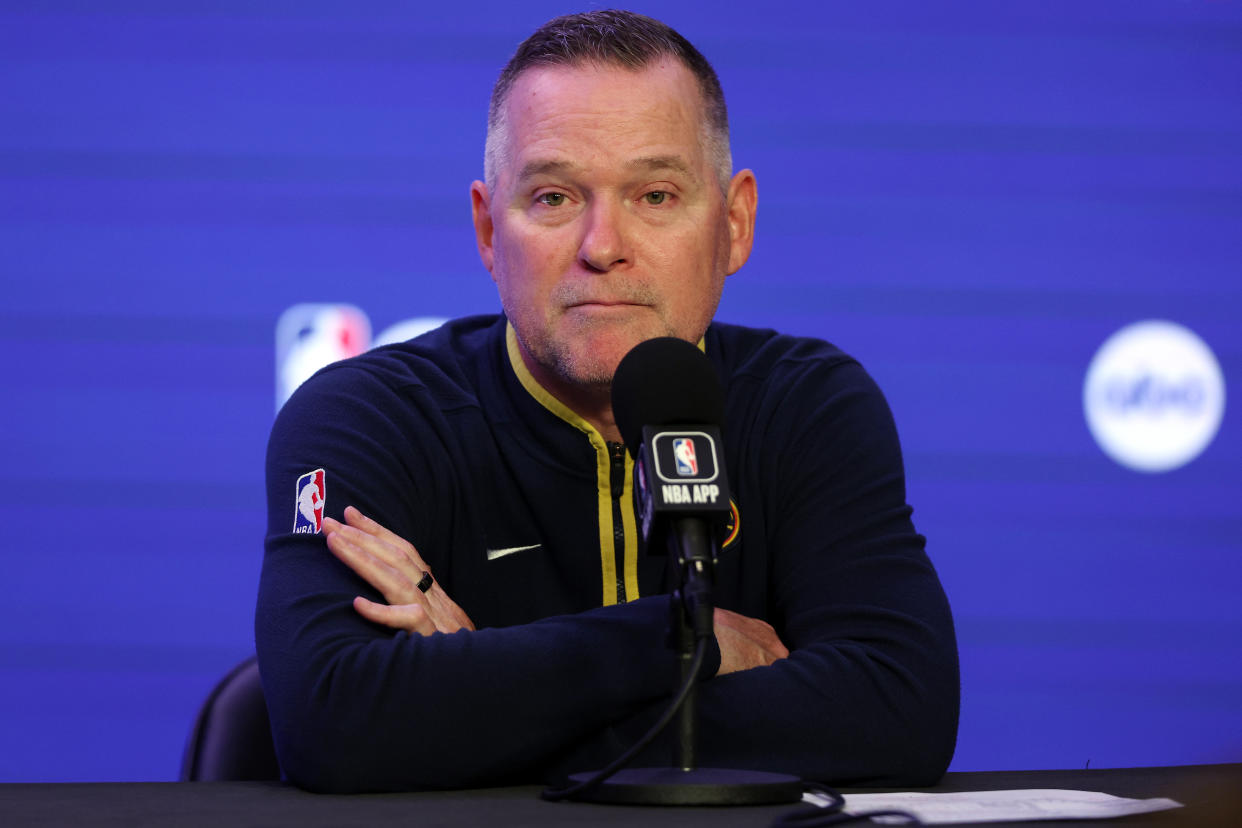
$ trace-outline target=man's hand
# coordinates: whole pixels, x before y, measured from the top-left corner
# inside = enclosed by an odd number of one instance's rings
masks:
[[[353,604],[356,611],[370,621],[426,636],[436,632],[452,633],[462,629],[474,630],[474,625],[464,612],[435,581],[425,593],[418,588],[418,583],[430,570],[413,545],[349,506],[344,511],[345,524],[328,517],[323,518],[323,528],[328,546],[333,554],[383,595],[388,604],[375,603],[361,596],[355,598]]]
[[[789,655],[789,651],[780,640],[772,626],[763,621],[717,607],[714,611],[714,628],[721,655],[721,661],[717,676],[742,670],[768,665]]]

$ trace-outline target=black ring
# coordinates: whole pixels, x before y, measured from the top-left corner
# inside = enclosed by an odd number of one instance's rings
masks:
[[[427,571],[423,571],[422,579],[417,583],[417,587],[421,592],[425,593],[429,590],[434,582],[431,573]]]

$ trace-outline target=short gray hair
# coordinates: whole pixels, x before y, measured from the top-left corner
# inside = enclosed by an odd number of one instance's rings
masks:
[[[722,88],[711,64],[688,40],[664,23],[633,12],[614,10],[603,10],[558,17],[544,24],[520,45],[497,79],[491,95],[485,153],[485,179],[489,190],[494,191],[506,132],[504,105],[517,78],[528,69],[541,66],[574,66],[591,63],[641,69],[662,57],[675,57],[693,74],[698,82],[707,118],[704,131],[706,149],[713,163],[722,192],[726,192],[732,170],[727,109]]]

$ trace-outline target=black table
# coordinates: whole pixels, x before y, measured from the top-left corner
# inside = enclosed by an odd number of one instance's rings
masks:
[[[261,826],[311,828],[318,826],[469,826],[479,828],[498,826],[633,826],[640,828],[691,826],[766,828],[777,814],[796,806],[759,806],[728,808],[660,808],[543,802],[535,786],[448,792],[342,796],[315,795],[274,783],[231,782],[227,783],[120,783],[0,784],[0,826]],[[1088,790],[1135,798],[1169,797],[1183,803],[1185,808],[1102,821],[1056,821],[1023,823],[1032,826],[1231,826],[1242,826],[1242,763],[1152,768],[948,773],[940,785],[925,790],[937,792],[1047,788]],[[844,793],[877,792],[884,789],[850,789]]]

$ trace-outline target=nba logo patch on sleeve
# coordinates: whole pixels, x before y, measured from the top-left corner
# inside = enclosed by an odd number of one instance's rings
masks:
[[[325,482],[325,473],[322,468],[299,477],[295,489],[295,521],[292,533],[320,533],[321,530],[326,493]]]

